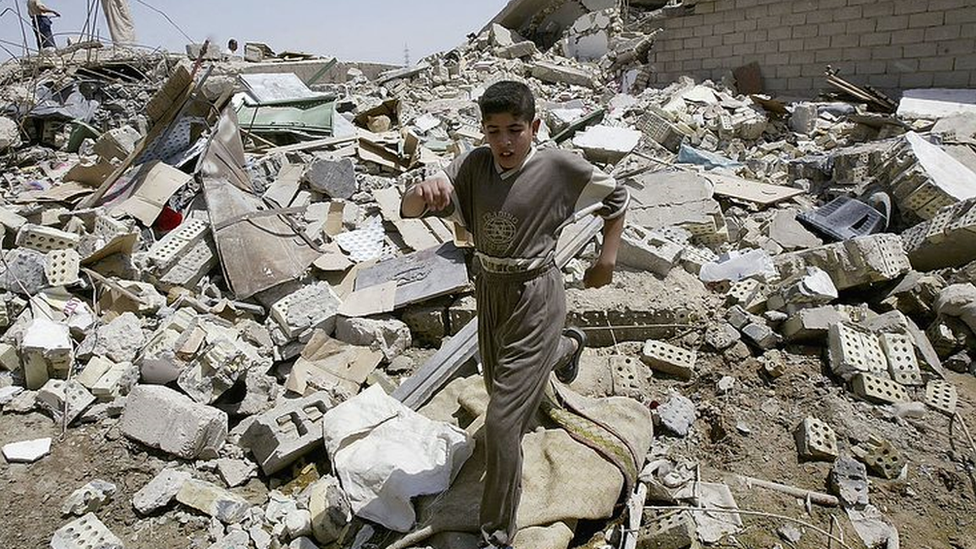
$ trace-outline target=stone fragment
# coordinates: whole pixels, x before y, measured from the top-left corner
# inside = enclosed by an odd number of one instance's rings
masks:
[[[24,366],[25,380],[27,389],[37,389],[44,385],[50,377],[66,378],[73,361],[73,346],[69,333],[69,327],[62,323],[52,321],[42,317],[38,317],[31,321],[27,326],[21,342],[20,353]]]
[[[182,504],[202,512],[227,524],[234,524],[240,521],[245,515],[250,507],[247,501],[240,497],[211,483],[201,481],[193,479],[186,480],[176,495],[176,500]]]
[[[532,41],[523,41],[507,46],[496,48],[495,53],[498,57],[509,59],[515,59],[531,57],[539,53],[537,46]]]
[[[142,488],[134,494],[132,504],[136,511],[143,515],[148,515],[168,505],[179,491],[184,483],[192,478],[190,473],[171,469],[164,469]]]
[[[587,71],[570,67],[547,62],[538,62],[531,64],[532,76],[544,82],[560,84],[559,83],[579,86],[588,88],[592,88],[596,87],[596,80],[593,74]]]
[[[19,125],[9,117],[4,116],[0,118],[0,151],[5,151],[9,149],[17,147],[21,144],[20,131]]]
[[[331,476],[327,476],[315,482],[309,489],[309,508],[312,531],[317,542],[324,545],[332,543],[339,539],[346,526],[352,519],[352,510],[346,494],[342,489],[337,478]]]
[[[4,406],[24,391],[24,387],[14,386],[8,386],[6,387],[0,387],[0,407]]]
[[[250,545],[251,539],[248,533],[242,530],[231,530],[227,535],[221,538],[207,549],[247,549]]]
[[[681,437],[687,436],[695,419],[696,413],[696,408],[693,402],[689,399],[679,394],[673,394],[668,402],[658,407],[657,412],[662,426],[671,432]]]
[[[88,407],[95,402],[96,398],[78,382],[73,380],[66,381],[51,379],[37,393],[37,403],[48,411],[58,424],[63,423],[69,425]]]
[[[784,279],[806,272],[807,267],[817,267],[827,272],[837,290],[842,291],[851,288],[895,279],[911,270],[912,266],[902,244],[902,236],[885,233],[856,238],[815,248],[779,255],[774,258],[776,268]]]
[[[423,304],[406,307],[402,315],[402,320],[409,328],[414,342],[420,345],[438,347],[447,333],[447,327],[445,323],[444,307],[436,304]]]
[[[50,543],[51,549],[123,549],[123,542],[116,536],[91,512],[56,530]]]
[[[663,342],[648,339],[644,344],[641,355],[641,360],[655,370],[686,379],[690,379],[694,374],[697,352],[673,346]]]
[[[623,233],[618,254],[618,263],[636,269],[644,270],[665,277],[680,259],[683,251],[683,246],[671,241],[658,232],[649,230],[638,225],[628,225]]]
[[[849,507],[862,507],[869,504],[867,471],[864,464],[847,456],[842,456],[835,460],[829,477],[831,490],[836,495]]]
[[[0,266],[0,288],[21,294],[35,295],[47,286],[47,279],[45,274],[46,256],[34,250],[23,248],[16,248],[5,252],[4,262]]]
[[[2,447],[2,454],[8,463],[32,463],[49,454],[52,440],[51,437],[11,443],[7,444]]]
[[[117,490],[116,486],[111,483],[97,479],[95,479],[75,491],[67,498],[62,506],[61,511],[62,515],[72,515],[81,516],[91,512],[95,512],[113,497]]]
[[[221,458],[216,460],[217,469],[221,478],[229,488],[233,488],[242,485],[256,475],[257,469],[256,465],[250,461],[235,459]]]
[[[776,333],[764,322],[751,322],[742,328],[742,334],[751,342],[761,349],[768,350],[775,348],[781,341],[781,337]]]
[[[107,324],[101,326],[87,337],[79,346],[78,355],[80,359],[86,360],[94,356],[106,357],[115,362],[133,362],[147,342],[146,337],[142,330],[142,320],[132,312],[127,312],[120,315]]]
[[[385,360],[391,361],[413,344],[410,329],[405,323],[393,317],[373,318],[356,318],[338,317],[336,324],[336,339],[353,345],[364,346],[383,353]]]
[[[227,417],[224,412],[195,402],[183,395],[167,387],[141,385],[134,388],[130,394],[120,424],[123,434],[146,445],[185,459],[213,458],[223,445],[227,434]]]
[[[20,367],[20,358],[16,348],[12,345],[5,343],[0,343],[0,369],[8,371],[14,371]]]
[[[315,191],[325,194],[334,199],[348,200],[357,192],[357,188],[354,165],[350,159],[346,158],[338,161],[319,159],[311,163],[303,176],[303,180]]]
[[[727,322],[719,322],[708,326],[705,335],[705,343],[717,351],[723,351],[736,343],[740,337],[739,333],[732,325]]]
[[[801,309],[791,314],[779,329],[786,341],[795,342],[801,342],[822,340],[827,337],[830,326],[850,319],[835,308],[830,306],[825,306],[806,309]]]
[[[642,135],[639,131],[623,128],[599,125],[588,128],[575,136],[572,141],[575,147],[582,149],[588,160],[595,162],[608,163],[615,163],[634,150],[638,145]]]
[[[321,282],[316,284],[307,286],[277,301],[271,308],[270,315],[281,327],[288,338],[293,339],[307,330],[319,328],[330,334],[334,331],[336,315],[341,301],[327,282]]]

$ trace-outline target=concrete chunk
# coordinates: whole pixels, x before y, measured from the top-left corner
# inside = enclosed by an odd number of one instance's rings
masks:
[[[149,514],[168,505],[179,491],[184,483],[192,478],[190,473],[171,469],[164,469],[134,495],[132,503],[137,512],[143,515]]]
[[[322,419],[326,412],[335,405],[332,398],[327,392],[318,392],[302,399],[287,401],[256,418],[245,433],[240,443],[243,448],[250,449],[264,472],[269,475],[282,469],[321,443]]]
[[[304,174],[303,178],[313,190],[325,194],[334,199],[348,200],[357,192],[357,188],[354,165],[350,159],[344,159],[336,161],[320,159],[313,161]]]
[[[64,422],[69,425],[87,408],[97,400],[88,390],[75,380],[64,381],[51,379],[38,391],[37,398],[38,404],[47,409],[57,423]]]
[[[693,402],[689,399],[679,394],[673,394],[668,402],[660,406],[657,411],[662,425],[669,431],[681,437],[687,436],[694,422],[696,414],[696,408]]]
[[[120,423],[123,434],[146,445],[185,459],[210,458],[216,457],[218,450],[223,446],[227,433],[227,415],[222,411],[194,402],[189,398],[167,387],[142,385],[134,388],[130,394]]]
[[[865,373],[883,376],[888,376],[888,365],[886,357],[875,334],[848,323],[837,323],[830,327],[828,333],[828,355],[832,372],[845,380],[849,380],[859,373]]]
[[[590,88],[596,88],[596,80],[594,75],[586,71],[571,67],[558,65],[546,62],[538,62],[531,65],[532,76],[544,82],[560,84],[558,83],[573,85]]]
[[[575,146],[583,150],[588,159],[595,162],[610,163],[615,163],[635,149],[639,143],[642,135],[639,131],[623,128],[599,125],[588,128],[575,136],[572,141]]]
[[[116,485],[99,479],[95,479],[75,491],[67,498],[62,506],[61,511],[62,515],[74,515],[81,516],[87,513],[96,511],[100,508],[113,497],[117,490]]]
[[[186,480],[176,495],[176,501],[202,512],[227,524],[234,524],[242,520],[250,507],[247,501],[236,495],[211,483],[201,481],[193,479]]]

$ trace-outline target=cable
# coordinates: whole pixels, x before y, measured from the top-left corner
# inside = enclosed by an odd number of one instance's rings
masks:
[[[161,15],[172,25],[190,42],[195,42],[192,38],[183,31],[184,30],[172,20],[169,15],[153,6],[142,0],[133,0],[136,2],[156,12]]]

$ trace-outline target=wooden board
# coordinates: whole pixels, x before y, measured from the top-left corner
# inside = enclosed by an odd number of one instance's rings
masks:
[[[355,290],[360,290],[391,281],[397,281],[395,307],[398,308],[456,292],[466,287],[469,283],[463,252],[451,243],[445,243],[438,246],[410,254],[406,256],[381,262],[360,272],[357,276]]]
[[[445,225],[444,221],[438,218],[416,219],[404,219],[400,216],[399,209],[402,195],[398,187],[390,187],[385,189],[374,191],[373,195],[380,208],[381,213],[385,219],[393,224],[401,235],[406,245],[414,250],[424,250],[444,243],[453,240],[452,231]]]
[[[771,205],[804,194],[803,190],[794,188],[768,184],[736,177],[712,174],[703,174],[703,176],[713,182],[715,186],[714,193],[718,195],[742,200],[762,205]]]

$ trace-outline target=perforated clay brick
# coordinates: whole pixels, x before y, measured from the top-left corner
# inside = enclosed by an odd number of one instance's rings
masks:
[[[688,379],[693,376],[696,359],[696,352],[677,347],[655,340],[649,340],[644,343],[641,359],[654,370]]]
[[[950,383],[943,381],[932,381],[927,384],[925,394],[925,403],[932,408],[950,416],[955,414],[958,401],[958,396],[956,388]]]
[[[823,421],[813,417],[807,417],[799,426],[797,435],[798,449],[800,455],[807,458],[820,459],[835,459],[838,455],[836,435],[833,429]]]
[[[50,544],[51,549],[123,549],[123,542],[109,530],[93,513],[89,513],[69,523],[55,532]]]
[[[891,380],[867,374],[858,374],[853,379],[852,383],[854,392],[860,397],[872,402],[886,404],[911,401],[908,394],[902,386]]]
[[[888,362],[889,372],[893,380],[903,385],[912,386],[918,386],[923,383],[913,343],[907,336],[900,334],[885,333],[880,335],[880,341]]]
[[[80,282],[79,276],[81,256],[73,249],[67,249],[65,250],[56,250],[49,252],[46,257],[45,268],[45,274],[51,286],[69,286]]]

